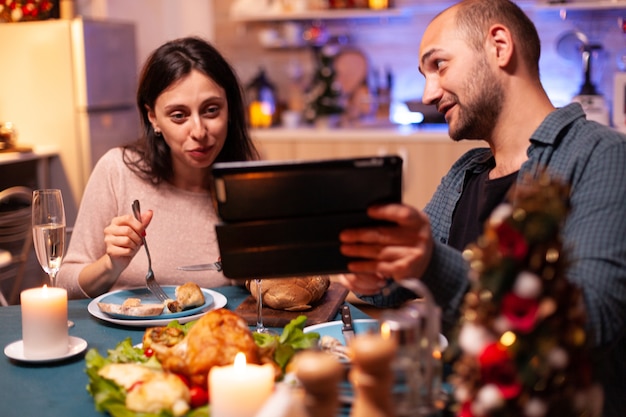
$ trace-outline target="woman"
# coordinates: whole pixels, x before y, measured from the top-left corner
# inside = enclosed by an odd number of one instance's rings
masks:
[[[144,286],[148,264],[141,237],[145,235],[152,257],[152,265],[157,281],[163,285],[178,285],[192,280],[204,288],[224,285],[230,282],[220,273],[215,271],[185,272],[175,269],[181,265],[204,263],[218,260],[219,254],[214,227],[218,220],[211,198],[211,167],[214,162],[258,159],[258,154],[247,132],[241,86],[232,68],[215,48],[199,38],[188,37],[166,43],[154,51],[145,64],[139,82],[137,102],[143,128],[143,136],[135,144],[109,150],[96,165],[85,190],[66,257],[58,276],[58,285],[67,288],[70,298],[97,296],[111,290]],[[131,208],[133,200],[139,200],[142,208],[141,221],[134,218]]]

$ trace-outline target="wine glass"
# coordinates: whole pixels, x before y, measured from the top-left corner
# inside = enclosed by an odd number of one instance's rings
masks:
[[[261,279],[255,279],[256,290],[257,314],[257,318],[256,331],[257,333],[272,334],[276,334],[275,332],[265,327],[263,323],[263,318],[262,311],[263,307],[262,294],[262,288]]]
[[[42,189],[33,191],[32,212],[33,240],[36,254],[39,262],[43,270],[48,274],[51,288],[56,286],[56,276],[60,268],[65,249],[66,224],[63,200],[60,189]]]

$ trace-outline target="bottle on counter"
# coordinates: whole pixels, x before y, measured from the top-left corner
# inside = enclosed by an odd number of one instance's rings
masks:
[[[264,68],[260,68],[259,72],[255,77],[246,87],[248,102],[249,123],[252,128],[265,128],[273,126],[277,119],[277,106],[276,89],[273,83],[270,82],[266,75]]]

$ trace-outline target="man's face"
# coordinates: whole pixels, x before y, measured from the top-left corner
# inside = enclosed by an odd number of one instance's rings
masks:
[[[485,51],[474,51],[463,37],[463,33],[455,28],[454,9],[445,12],[431,23],[424,34],[420,47],[420,71],[425,75],[426,83],[422,99],[423,103],[436,105],[438,110],[444,115],[449,126],[449,136],[455,140],[470,139],[489,139],[501,111],[503,99],[503,88],[489,63]]]

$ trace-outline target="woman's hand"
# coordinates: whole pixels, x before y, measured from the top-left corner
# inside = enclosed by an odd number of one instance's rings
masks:
[[[368,208],[368,215],[373,219],[389,221],[393,225],[353,229],[348,229],[341,232],[340,237],[342,255],[364,259],[348,263],[348,268],[352,274],[347,274],[339,278],[341,283],[351,290],[364,295],[370,295],[378,293],[386,284],[387,277],[398,281],[407,278],[421,278],[427,267],[432,256],[433,244],[430,224],[426,215],[412,207],[401,204],[391,204]]]
[[[123,270],[127,267],[142,245],[141,235],[145,235],[146,228],[152,220],[153,213],[150,209],[141,214],[141,222],[129,214],[113,218],[111,222],[104,230],[104,240],[106,247],[106,253],[96,261],[84,267],[78,277],[79,285],[88,296],[95,297],[109,290],[117,280]]]
[[[112,269],[120,272],[127,267],[130,262],[139,250],[142,244],[142,236],[145,236],[146,230],[153,216],[153,212],[149,210],[141,214],[141,221],[137,220],[133,215],[129,214],[113,218],[110,224],[104,230],[104,239],[106,246],[106,253],[110,259]]]

